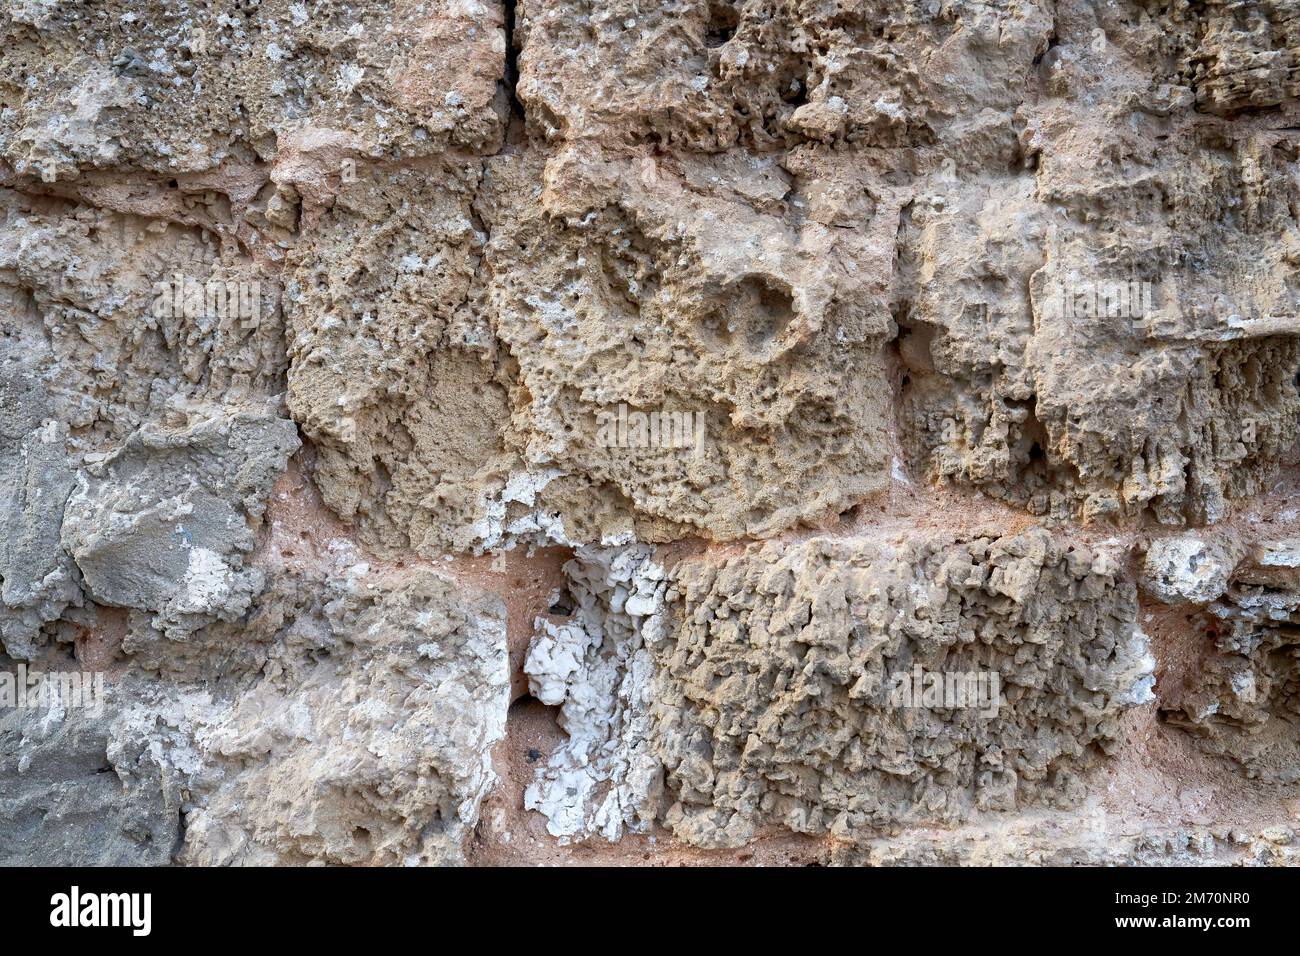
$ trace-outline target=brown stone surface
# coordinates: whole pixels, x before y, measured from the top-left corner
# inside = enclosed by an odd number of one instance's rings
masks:
[[[38,669],[63,690],[55,705],[0,707],[0,862],[34,863],[619,865],[1294,864],[1300,843],[1300,104],[1300,19],[1289,2],[695,0],[387,0],[361,5],[283,0],[241,5],[120,0],[90,6],[23,0],[0,14],[0,671]],[[940,677],[934,698],[900,696],[905,677]],[[105,686],[97,707],[75,697],[81,673]],[[953,697],[967,674],[981,699]]]

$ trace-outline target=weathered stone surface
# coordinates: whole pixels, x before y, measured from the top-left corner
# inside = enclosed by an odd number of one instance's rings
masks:
[[[113,720],[134,691],[112,683],[100,708],[18,708],[0,705],[0,864],[7,866],[58,865],[101,866],[162,865],[170,863],[183,835],[179,779],[168,775],[143,752],[133,762],[109,759]],[[0,666],[12,674],[15,662],[0,655]]]
[[[197,210],[180,211],[181,201],[134,204],[157,215],[145,217],[89,204],[0,190],[5,225],[0,234],[0,291],[5,299],[0,321],[7,347],[18,351],[28,374],[49,393],[50,416],[68,427],[72,451],[101,456],[146,422],[180,424],[217,406],[260,406],[282,391],[286,362],[278,280],[255,263],[234,238],[228,196],[213,192],[187,198],[208,201]]]
[[[169,692],[162,709],[146,700],[129,715],[123,731],[125,747],[135,731],[180,735],[196,753],[182,862],[205,865],[323,862],[341,864],[442,864],[458,862],[481,800],[495,780],[489,753],[504,732],[509,686],[504,625],[498,601],[459,597],[450,581],[428,572],[417,572],[401,583],[377,584],[359,579],[304,581],[275,613],[276,632],[269,637],[261,673],[241,680],[230,693],[210,697],[206,688],[181,686]],[[291,602],[305,595],[312,603],[305,607]]]
[[[122,0],[96,8],[36,2],[11,5],[0,24],[7,41],[0,62],[6,106],[0,125],[3,155],[20,170],[64,176],[79,169],[132,167],[167,172],[194,172],[229,162],[271,161],[282,151],[329,141],[363,155],[419,155],[453,146],[478,147],[496,136],[502,119],[494,106],[505,46],[500,5],[490,0],[444,0],[423,4],[384,2],[352,8],[277,0],[237,9],[188,2],[167,7],[144,0]]]
[[[315,479],[328,505],[344,519],[356,523],[371,546],[388,550],[415,549],[423,553],[501,543],[488,532],[492,499],[501,498],[513,461],[506,451],[502,432],[509,416],[508,384],[490,333],[466,306],[485,238],[470,206],[482,174],[478,160],[440,167],[370,172],[344,188],[311,225],[312,242],[292,251],[288,291],[292,366],[289,376],[289,408],[317,449]]]
[[[233,638],[223,623],[190,638],[226,660],[216,675],[193,670],[111,682],[107,703],[97,708],[0,708],[0,830],[11,862],[147,864],[178,862],[204,865],[321,863],[410,865],[459,863],[480,802],[496,780],[489,754],[504,732],[509,684],[501,603],[486,595],[463,595],[447,579],[426,570],[376,581],[354,564],[336,576],[276,577],[261,599],[261,610],[238,633],[238,653],[223,654],[222,641]]]
[[[538,499],[565,518],[565,536],[576,543],[599,543],[631,532],[640,540],[660,540],[692,533],[720,539],[766,534],[841,512],[887,483],[884,341],[890,321],[883,296],[889,260],[865,252],[862,236],[842,236],[793,206],[789,174],[771,161],[725,164],[691,158],[619,157],[573,148],[540,161],[511,155],[490,162],[481,213],[492,235],[485,254],[487,314],[504,349],[517,361],[519,389],[510,431],[530,473],[550,476]],[[618,418],[653,412],[691,415],[685,442],[619,432]],[[862,221],[869,234],[880,225]]]
[[[677,800],[667,811],[667,824],[690,841],[735,843],[749,838],[757,824],[772,820],[800,832],[850,833],[862,827],[903,821],[960,820],[976,808],[1010,810],[1029,804],[1068,805],[1083,793],[1076,773],[1117,745],[1121,712],[1153,700],[1154,662],[1136,619],[1135,593],[1110,555],[1068,546],[1038,531],[1020,536],[914,539],[904,544],[813,541],[785,548],[769,547],[715,568],[691,566],[678,573],[682,625],[670,638],[649,644],[667,679],[660,701],[669,787]],[[891,698],[891,681],[918,668],[929,674],[998,674],[987,704],[899,707]]]
[[[561,724],[570,739],[540,774],[527,799],[549,815],[557,836],[600,832],[613,839],[623,824],[641,829],[656,816],[688,844],[721,846],[743,844],[765,823],[844,837],[867,828],[906,822],[959,822],[976,809],[1012,810],[1025,804],[1069,805],[1083,794],[1075,774],[1115,746],[1124,709],[1152,701],[1154,660],[1136,620],[1136,591],[1107,553],[1066,547],[1040,531],[1017,536],[930,537],[903,541],[816,538],[800,544],[758,546],[723,562],[687,561],[666,573],[637,553],[579,555],[570,571],[579,609],[576,622],[558,627],[546,622],[526,665],[542,701],[562,704]],[[948,674],[997,675],[982,691],[921,706],[924,676]],[[918,691],[904,702],[894,694],[900,678]]]
[[[1295,783],[1300,780],[1300,622],[1300,552],[1296,538],[1260,542],[1233,575],[1222,596],[1208,606],[1213,648],[1187,683],[1168,695],[1166,718],[1172,723],[1191,731],[1207,751],[1227,757],[1249,778]]]
[[[81,590],[70,558],[60,547],[59,538],[66,499],[72,490],[75,476],[62,443],[67,430],[51,415],[43,390],[26,371],[20,355],[6,344],[0,346],[0,646],[13,658],[33,657],[35,641],[43,625],[58,618],[70,604],[80,602]]]
[[[296,429],[278,408],[286,362],[277,283],[223,234],[222,214],[187,216],[182,223],[5,190],[1,199],[7,226],[0,244],[0,364],[5,406],[5,551],[0,636],[12,657],[32,657],[65,608],[91,602],[152,612],[159,628],[176,638],[216,616],[237,617],[247,610],[262,573],[241,567],[272,484],[299,445]]]
[[[244,569],[244,557],[255,543],[248,521],[260,519],[269,490],[299,444],[293,423],[283,419],[245,414],[205,421],[179,432],[145,427],[128,438],[122,449],[83,476],[67,502],[62,533],[63,545],[80,569],[88,596],[100,604],[156,612],[154,627],[176,640],[212,617],[236,619],[244,614],[264,581],[261,571]]]
[[[1300,18],[1292,4],[1270,0],[1245,6],[1214,0],[1208,4],[1200,42],[1191,59],[1196,69],[1197,102],[1208,111],[1222,113],[1294,104],[1300,94]]]
[[[882,146],[924,144],[952,134],[967,118],[988,110],[1009,113],[1023,100],[1028,67],[1052,31],[1047,7],[1033,2],[1009,4],[886,2],[816,6],[794,2],[759,3],[695,0],[646,8],[630,0],[596,4],[579,0],[546,0],[523,5],[519,95],[536,132],[549,139],[599,138],[624,144],[650,141],[702,152],[716,152],[737,146],[759,150],[810,142]]]
[[[1144,590],[1166,604],[1185,602],[1207,604],[1221,596],[1227,590],[1230,576],[1236,563],[1229,549],[1193,534],[1163,538],[1152,542],[1145,554],[1140,582]]]
[[[382,865],[606,862],[916,864],[1293,863],[1300,782],[1297,628],[1300,624],[1300,120],[1300,19],[1291,3],[981,0],[442,0],[68,3],[20,0],[0,11],[0,679],[22,665],[105,677],[104,709],[0,707],[0,850],[12,862]]]
[[[1152,828],[1138,833],[1113,816],[1102,814],[1028,814],[1021,818],[990,825],[964,827],[950,831],[925,829],[909,832],[902,837],[863,844],[839,844],[829,855],[831,864],[841,866],[1218,866],[1296,866],[1300,844],[1294,826],[1265,827],[1255,832],[1221,827]]]
[[[1192,129],[1170,150],[1170,122],[1133,112],[1134,124],[1115,136],[1114,160],[1100,161],[1082,175],[1064,152],[1073,133],[1043,123],[1033,131],[1040,167],[1037,175],[955,177],[919,195],[905,228],[907,310],[900,347],[907,370],[904,399],[909,441],[920,466],[935,477],[971,484],[1038,514],[1094,520],[1139,516],[1172,525],[1222,520],[1231,500],[1260,492],[1296,438],[1299,311],[1293,280],[1299,237],[1292,214],[1294,154],[1262,134],[1192,144]],[[1116,286],[1125,293],[1113,303],[1089,293]],[[1223,186],[1206,193],[1206,179]]]

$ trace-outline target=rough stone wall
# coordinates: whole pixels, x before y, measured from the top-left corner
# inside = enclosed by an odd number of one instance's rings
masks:
[[[375,3],[20,0],[0,18],[0,862],[225,865],[1297,863],[1300,829],[1300,10],[1290,0],[996,0],[379,0]]]

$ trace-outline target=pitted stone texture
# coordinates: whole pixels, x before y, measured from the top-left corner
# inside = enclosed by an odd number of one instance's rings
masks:
[[[1188,534],[1159,539],[1149,545],[1144,559],[1140,583],[1144,590],[1166,604],[1184,603],[1207,604],[1216,599],[1226,591],[1236,562],[1232,547],[1216,541],[1207,541],[1197,535]]]
[[[82,604],[82,572],[90,579],[91,600],[159,614],[158,625],[176,636],[215,617],[242,615],[260,582],[240,568],[267,493],[298,444],[296,429],[278,410],[286,363],[277,283],[219,230],[103,210],[79,202],[28,197],[5,189],[0,196],[6,227],[0,243],[0,361],[7,407],[14,412],[6,427],[6,547],[0,635],[12,656],[29,657],[65,608]]]
[[[1152,701],[1154,661],[1136,621],[1136,591],[1112,558],[1033,531],[1015,536],[931,536],[909,540],[815,539],[801,543],[754,545],[738,558],[688,560],[669,571],[667,589],[643,588],[596,571],[621,567],[628,559],[579,555],[570,569],[581,611],[570,625],[589,636],[572,654],[562,654],[556,628],[544,624],[529,659],[537,692],[564,684],[562,713],[571,739],[538,774],[530,804],[549,816],[553,833],[613,836],[657,818],[689,845],[741,846],[766,825],[843,837],[894,824],[957,823],[977,811],[1011,811],[1034,805],[1072,806],[1086,793],[1081,774],[1117,745],[1123,711]],[[902,707],[891,695],[898,674],[911,675],[918,666],[924,674],[997,673],[1001,707]],[[586,802],[558,808],[544,795],[565,780]],[[614,714],[583,725],[569,711]],[[649,584],[654,565],[637,560]]]
[[[33,175],[66,178],[80,169],[130,167],[166,172],[206,170],[224,163],[274,159],[281,148],[310,148],[322,142],[341,142],[358,155],[423,155],[453,146],[480,147],[500,136],[498,82],[503,76],[505,46],[502,6],[493,0],[388,0],[356,6],[276,0],[239,8],[203,0],[168,5],[144,0],[117,0],[97,7],[33,2],[10,5],[0,22],[6,42],[0,57],[0,94],[6,107],[0,117],[0,151],[12,165]]]
[[[901,349],[907,376],[903,407],[906,442],[930,477],[966,483],[1042,515],[1090,520],[1146,517],[1170,525],[1218,522],[1232,501],[1262,492],[1297,435],[1300,305],[1292,280],[1300,237],[1287,210],[1295,200],[1294,155],[1252,138],[1182,156],[1157,140],[1158,120],[1137,124],[1144,133],[1122,147],[1137,154],[1081,178],[1044,153],[1039,176],[936,184],[912,209],[906,225]],[[1115,282],[1139,289],[1121,315],[1093,314],[1063,304],[1063,294]],[[1044,197],[1110,224],[1102,248],[1078,225],[1054,222]],[[1136,196],[1122,186],[1139,168],[1152,187],[1150,196]],[[1224,187],[1207,194],[1201,184],[1208,175]],[[1250,216],[1229,217],[1227,209],[1252,209]]]
[[[389,552],[410,548],[429,555],[445,548],[469,549],[491,537],[493,503],[504,493],[513,459],[505,451],[503,433],[509,415],[506,374],[489,329],[465,306],[485,238],[469,205],[481,179],[479,162],[448,163],[412,170],[371,169],[343,188],[329,209],[309,209],[308,240],[292,252],[287,297],[290,332],[289,408],[318,451],[314,479],[327,504],[347,521],[356,523],[368,545]]]
[[[549,139],[597,138],[625,144],[652,142],[714,153],[739,145],[763,150],[807,141],[905,146],[934,141],[980,111],[1012,111],[1024,99],[1026,73],[1052,33],[1047,6],[1031,2],[991,5],[967,2],[938,4],[912,0],[877,0],[856,4],[699,0],[647,5],[628,0],[602,4],[586,0],[524,0],[519,26],[523,41],[518,92],[535,132]]]
[[[825,521],[886,486],[886,341],[891,325],[885,302],[900,197],[885,188],[866,204],[862,175],[835,165],[812,178],[808,203],[792,195],[790,174],[769,161],[723,164],[680,158],[662,162],[569,150],[543,160],[513,155],[489,161],[481,186],[475,164],[367,174],[318,215],[307,209],[305,233],[313,242],[291,256],[295,271],[285,290],[292,332],[289,408],[319,452],[315,478],[327,502],[380,550],[483,550],[522,541],[587,544],[636,539],[663,540],[694,532],[725,539]],[[604,425],[620,413],[683,413],[697,416],[685,448],[616,436]]]
[[[1300,12],[1286,0],[1265,0],[1250,4],[1236,4],[1223,0],[1211,0],[1204,5],[1199,43],[1191,58],[1196,70],[1197,103],[1208,112],[1225,113],[1282,106],[1294,108],[1300,97]]]
[[[709,848],[795,845],[846,862],[1287,862],[1297,769],[1295,519],[1277,475],[1300,425],[1300,257],[1295,10],[1282,0],[1156,4],[1129,0],[735,0],[385,0],[353,9],[333,0],[14,2],[0,14],[0,636],[9,659],[106,662],[120,678],[109,716],[0,729],[0,836],[28,837],[36,861],[191,863],[444,863],[500,851],[549,862],[652,846],[701,861]],[[883,695],[914,667],[999,674],[998,711],[899,709]],[[502,609],[479,591],[501,582],[533,695],[505,740],[508,669]],[[253,286],[253,314],[166,308],[173,282]],[[1135,282],[1139,315],[1064,308],[1066,289]],[[496,742],[506,784],[480,841],[472,840]],[[536,602],[558,571],[533,545],[572,546],[568,594]],[[1135,622],[1152,619],[1167,728],[1153,726],[1151,659]],[[691,415],[682,447],[637,430],[649,416]],[[321,492],[276,482],[290,455]],[[1200,827],[1208,806],[1242,815],[1242,827]],[[549,605],[526,656],[518,629]],[[554,844],[597,836],[626,843],[567,850]],[[1248,527],[1278,528],[1247,554]]]
[[[905,372],[902,435],[921,471],[936,479],[967,484],[1045,516],[1201,525],[1225,518],[1233,501],[1263,492],[1297,434],[1300,304],[1294,277],[1300,239],[1291,210],[1297,202],[1296,143],[1284,115],[1232,125],[1194,113],[1192,53],[1198,42],[1200,9],[1184,5],[1161,16],[1127,5],[1071,5],[1058,9],[1055,44],[1043,54],[1015,123],[1017,148],[991,153],[992,140],[974,140],[966,151],[939,144],[944,159],[923,170],[900,233],[898,308]],[[1114,282],[1148,283],[1149,300],[1114,315],[1062,308],[1062,292]]]
[[[692,533],[723,540],[825,521],[887,486],[886,365],[883,347],[891,326],[885,298],[892,256],[871,241],[893,233],[899,202],[887,194],[872,215],[844,200],[822,202],[824,217],[848,207],[863,230],[836,230],[808,216],[787,172],[768,160],[717,162],[681,156],[620,156],[585,147],[568,147],[547,157],[507,156],[490,161],[479,210],[492,235],[484,256],[485,289],[481,305],[518,371],[509,438],[530,474],[558,472],[538,496],[544,511],[561,515],[566,539],[582,544],[624,540],[666,540]],[[698,430],[684,446],[607,430],[618,414],[697,415]]]
[[[762,546],[717,565],[701,561],[677,567],[665,617],[672,622],[647,642],[657,667],[656,725],[672,801],[664,820],[681,838],[700,845],[736,845],[768,822],[800,832],[846,835],[860,829],[903,822],[955,822],[978,810],[1012,810],[1035,804],[1069,806],[1085,793],[1080,774],[1117,745],[1121,713],[1151,700],[1154,661],[1136,621],[1136,593],[1112,558],[1034,531],[1015,536],[917,537],[894,542],[816,539],[801,544]],[[919,665],[925,673],[998,672],[1005,704],[993,715],[978,709],[898,708],[888,703],[891,678]]]
[[[30,657],[45,625],[55,621],[66,607],[81,604],[84,572],[94,601],[158,613],[160,626],[178,635],[214,616],[241,616],[261,582],[238,567],[253,543],[249,519],[256,523],[271,485],[299,444],[293,424],[276,414],[284,349],[273,282],[264,287],[250,263],[203,230],[5,192],[2,201],[9,228],[0,250],[0,364],[8,419],[4,455],[8,503],[0,633],[11,656]],[[176,306],[173,289],[201,288],[208,280],[245,283],[244,291],[210,314],[207,301]]]

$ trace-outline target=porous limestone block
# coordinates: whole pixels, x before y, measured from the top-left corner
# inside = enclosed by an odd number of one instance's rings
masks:
[[[939,533],[899,538],[825,538],[752,546],[736,557],[688,559],[665,571],[646,548],[581,550],[567,568],[577,606],[571,621],[557,627],[543,620],[528,665],[533,686],[560,703],[560,722],[569,738],[537,772],[525,804],[547,815],[551,832],[564,839],[617,835],[660,822],[686,843],[711,847],[744,845],[767,826],[846,837],[890,825],[961,822],[977,812],[1074,805],[1086,794],[1085,773],[1118,744],[1124,711],[1153,701],[1154,659],[1137,621],[1137,590],[1110,553],[1083,548],[1036,529],[1016,535]],[[986,678],[958,696],[925,698],[926,675]]]
[[[478,148],[499,137],[502,121],[498,85],[504,71],[503,6],[495,0],[433,0],[427,3],[383,2],[352,5],[273,0],[239,8],[193,0],[171,5],[147,0],[115,0],[98,6],[36,2],[11,4],[0,18],[6,42],[0,54],[0,83],[6,106],[0,119],[0,154],[21,171],[40,177],[74,178],[78,170],[127,167],[171,173],[207,170],[229,162],[273,161],[281,151],[309,150],[325,142],[361,155],[423,155],[454,147]]]

